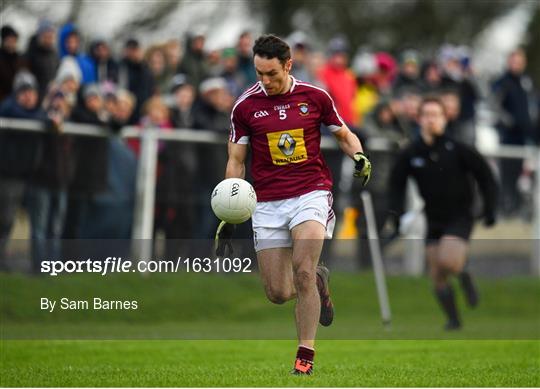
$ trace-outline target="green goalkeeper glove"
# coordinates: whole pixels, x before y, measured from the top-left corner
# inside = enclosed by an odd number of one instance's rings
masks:
[[[235,230],[235,225],[231,224],[221,221],[216,232],[215,239],[215,247],[214,245],[216,256],[221,258],[225,256],[230,256],[233,254],[232,239],[233,234]]]
[[[372,166],[368,156],[361,152],[358,152],[354,154],[353,158],[355,162],[355,166],[354,177],[362,178],[362,185],[365,186],[370,179]]]

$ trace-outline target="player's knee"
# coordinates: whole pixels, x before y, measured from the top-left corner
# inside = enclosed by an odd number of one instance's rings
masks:
[[[444,257],[439,259],[438,264],[439,267],[443,272],[448,273],[455,273],[460,271],[460,265],[461,267],[460,261],[454,259],[452,258]]]
[[[432,275],[432,281],[436,288],[446,285],[448,282],[449,274],[441,271],[436,274]]]
[[[315,272],[300,269],[294,272],[294,282],[297,292],[301,293],[309,290],[315,283],[315,276],[316,278]]]
[[[459,262],[455,262],[450,266],[449,271],[450,273],[455,275],[461,273],[463,270],[463,263],[458,261]]]
[[[275,288],[267,287],[265,290],[266,295],[269,301],[275,304],[283,304],[290,299],[289,293],[286,293],[284,290]]]

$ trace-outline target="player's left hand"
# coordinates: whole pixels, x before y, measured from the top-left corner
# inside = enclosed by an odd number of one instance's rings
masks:
[[[355,166],[354,177],[362,178],[362,185],[365,186],[370,179],[372,166],[368,156],[361,152],[358,152],[354,154],[353,158],[355,162]]]
[[[221,258],[225,256],[230,256],[233,254],[232,239],[233,234],[235,230],[235,225],[224,222],[226,221],[221,221],[216,232],[215,239],[215,247],[214,245],[216,256]]]

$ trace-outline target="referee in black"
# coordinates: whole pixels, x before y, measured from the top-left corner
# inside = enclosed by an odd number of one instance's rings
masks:
[[[493,226],[495,222],[495,207],[498,188],[492,172],[485,160],[476,150],[462,143],[452,140],[445,136],[445,128],[447,123],[443,103],[436,97],[425,97],[421,103],[419,111],[420,137],[401,152],[395,163],[390,179],[390,203],[391,217],[395,228],[399,229],[399,218],[403,213],[407,178],[412,175],[424,200],[428,226],[426,242],[426,255],[430,270],[430,275],[434,283],[435,294],[448,319],[446,330],[460,329],[461,324],[450,279],[453,274],[458,277],[469,305],[474,308],[478,303],[478,294],[470,274],[464,271],[469,238],[472,231],[474,220],[472,207],[475,190],[474,181],[478,184],[483,200],[483,221],[486,226]]]

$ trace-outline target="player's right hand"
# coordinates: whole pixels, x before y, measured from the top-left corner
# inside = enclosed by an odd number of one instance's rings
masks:
[[[397,214],[393,212],[389,212],[381,231],[381,238],[384,240],[392,240],[399,236],[400,232],[400,222],[401,218]]]
[[[488,212],[484,217],[484,225],[487,227],[491,227],[495,225],[496,223],[496,217],[494,213],[492,212]]]
[[[353,158],[355,162],[355,166],[354,177],[362,178],[362,185],[365,186],[369,180],[371,175],[371,170],[372,166],[368,156],[361,152],[358,152],[354,154]]]
[[[215,243],[214,247],[216,256],[221,258],[226,256],[229,257],[233,254],[232,239],[233,234],[235,230],[235,225],[231,224],[221,221],[217,229],[215,237]]]

